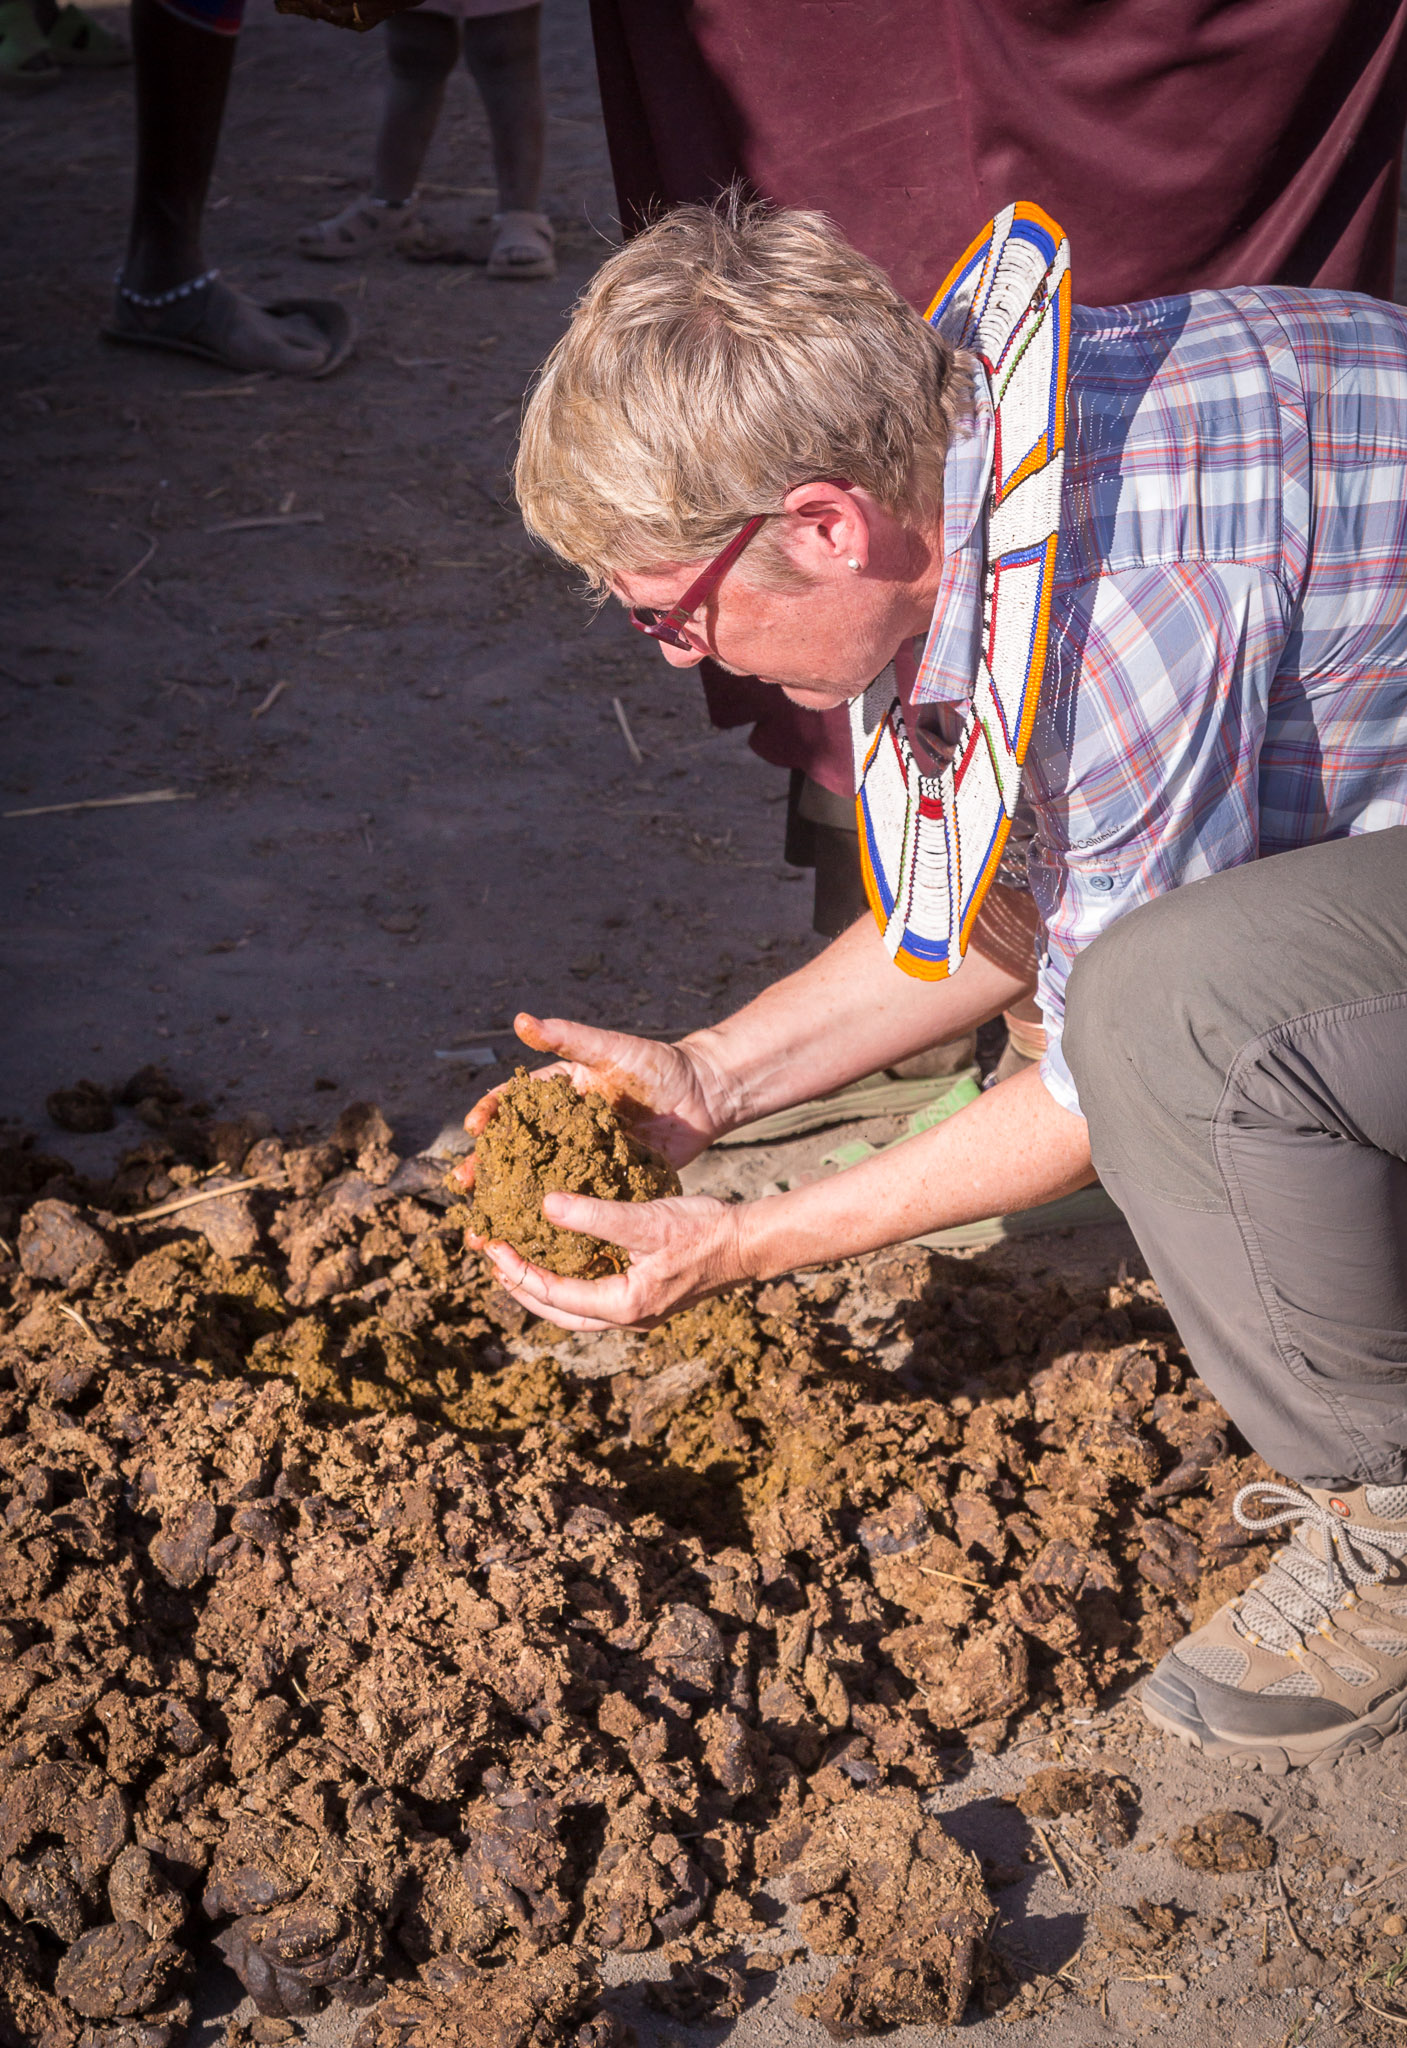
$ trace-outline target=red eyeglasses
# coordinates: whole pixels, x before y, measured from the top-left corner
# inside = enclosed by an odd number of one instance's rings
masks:
[[[771,514],[759,514],[751,517],[688,588],[674,606],[662,614],[648,607],[631,607],[628,615],[633,626],[650,637],[689,652],[696,652],[679,629],[707,600],[735,561]],[[845,480],[826,478],[816,480],[847,490],[852,487]]]

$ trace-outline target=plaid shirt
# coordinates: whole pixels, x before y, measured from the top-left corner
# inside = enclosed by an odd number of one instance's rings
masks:
[[[1166,890],[1257,858],[1343,835],[1407,823],[1407,311],[1358,295],[1287,289],[1236,289],[1073,313],[1061,530],[1047,667],[1013,836],[1026,839],[1029,882],[1044,924],[1038,993],[1050,1046],[1041,1072],[1055,1099],[1076,1112],[1079,1098],[1060,1049],[1066,976],[1076,954],[1120,915]],[[912,723],[942,730],[969,693],[981,628],[982,519],[991,469],[991,411],[980,402],[974,431],[953,445],[946,469],[944,576],[912,690]]]

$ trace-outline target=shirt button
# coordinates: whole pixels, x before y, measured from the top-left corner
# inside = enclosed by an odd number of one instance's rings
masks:
[[[1114,886],[1114,876],[1103,873],[1097,873],[1089,876],[1089,886],[1093,889],[1103,892],[1111,891]]]

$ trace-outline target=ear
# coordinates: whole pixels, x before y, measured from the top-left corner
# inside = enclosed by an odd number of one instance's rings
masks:
[[[815,573],[850,569],[853,564],[863,571],[870,559],[872,526],[866,493],[827,479],[797,486],[783,500],[783,510],[790,515],[788,550],[799,567]]]

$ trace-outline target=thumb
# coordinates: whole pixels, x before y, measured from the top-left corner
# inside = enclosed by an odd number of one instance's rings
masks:
[[[519,1013],[513,1022],[516,1035],[533,1050],[554,1054],[572,1062],[596,1068],[609,1068],[623,1043],[622,1034],[561,1018],[539,1019],[528,1013]]]
[[[642,1212],[650,1205],[630,1202],[613,1202],[597,1198],[555,1191],[545,1194],[542,1205],[544,1217],[556,1226],[596,1237],[626,1249],[647,1249],[655,1233]]]

